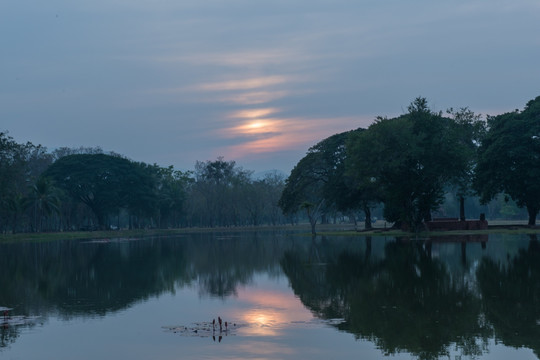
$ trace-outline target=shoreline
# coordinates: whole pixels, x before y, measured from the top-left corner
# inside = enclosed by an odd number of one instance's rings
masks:
[[[54,232],[4,234],[0,234],[0,243],[29,242],[42,242],[60,240],[74,240],[97,239],[120,238],[174,236],[183,234],[221,232],[283,231],[298,231],[300,235],[311,236],[309,224],[300,224],[296,225],[227,227],[203,228],[157,229],[122,230],[92,231]],[[423,238],[427,237],[446,236],[482,235],[487,234],[536,234],[540,233],[540,226],[531,227],[520,221],[492,221],[487,230],[462,230],[440,231],[423,231],[418,233],[406,232],[401,230],[376,226],[370,230],[356,230],[353,224],[325,224],[317,225],[317,236],[390,236]]]

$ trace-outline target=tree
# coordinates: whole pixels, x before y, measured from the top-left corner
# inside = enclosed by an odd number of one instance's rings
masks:
[[[252,172],[237,166],[234,161],[226,161],[221,157],[214,161],[207,161],[205,162],[197,161],[195,165],[195,182],[192,188],[192,201],[193,205],[192,210],[198,218],[197,222],[201,225],[212,226],[221,226],[240,225],[243,218],[241,214],[244,207],[242,203],[244,191],[251,180],[251,176]]]
[[[46,148],[39,145],[37,146],[29,142],[22,144],[17,143],[5,132],[0,132],[0,229],[4,231],[9,229],[14,232],[17,231],[23,210],[23,200],[28,194],[30,188],[30,184],[34,183],[41,173],[51,163],[51,157],[46,152]]]
[[[444,186],[459,173],[464,166],[465,154],[456,143],[457,133],[454,121],[428,109],[426,98],[416,98],[408,108],[408,113],[393,119],[379,117],[366,131],[355,135],[351,138],[349,146],[349,175],[362,179],[361,183],[367,184],[376,189],[385,206],[385,218],[406,230],[418,230],[424,221],[432,220],[430,212],[438,207],[443,202]]]
[[[57,190],[52,184],[49,178],[44,177],[40,177],[31,188],[31,191],[25,205],[32,211],[34,219],[34,231],[39,232],[43,230],[43,218],[51,215],[52,214],[59,214],[60,198]]]
[[[125,208],[137,214],[148,215],[152,213],[156,198],[156,193],[155,189],[156,181],[152,168],[140,163],[136,163],[122,157],[97,153],[99,154],[75,154],[62,157],[50,166],[43,175],[52,179],[57,187],[63,190],[73,199],[81,202],[90,208],[95,216],[99,227],[104,229],[107,224],[107,216],[113,213],[117,213],[120,208]]]
[[[533,227],[536,222],[536,217],[540,209],[540,153],[540,96],[533,100],[529,101],[523,111],[516,111],[502,114],[497,116],[488,117],[487,122],[488,129],[479,149],[479,157],[476,172],[475,187],[481,198],[482,202],[486,203],[500,193],[504,193],[511,197],[521,207],[526,207],[528,212],[528,224]]]
[[[174,227],[180,227],[181,223],[181,218],[184,214],[187,197],[188,188],[192,181],[191,172],[184,172],[176,170],[171,166],[164,168],[157,168],[159,181],[158,190],[159,214],[159,227],[165,227],[168,225]]]
[[[461,108],[457,111],[451,108],[447,112],[453,118],[457,132],[456,133],[456,145],[464,159],[457,164],[462,167],[458,167],[452,182],[457,191],[456,194],[459,199],[459,217],[461,221],[465,221],[465,198],[476,194],[473,189],[473,182],[477,159],[478,148],[482,139],[485,134],[485,123],[482,119],[482,116],[473,112],[467,108]]]
[[[305,157],[301,159],[291,172],[286,181],[279,205],[285,214],[295,213],[301,209],[305,210],[311,225],[312,235],[316,233],[315,229],[318,219],[330,209],[336,209],[344,211],[359,207],[358,189],[351,187],[345,177],[345,163],[347,154],[346,147],[347,139],[352,134],[363,130],[359,129],[333,135],[321,141],[309,149]]]
[[[262,187],[262,191],[259,195],[265,203],[267,222],[275,226],[283,220],[283,214],[279,206],[279,200],[285,185],[285,176],[281,173],[275,170],[265,174],[261,182]]]

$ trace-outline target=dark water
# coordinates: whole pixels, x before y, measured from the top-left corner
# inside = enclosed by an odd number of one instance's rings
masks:
[[[193,234],[172,238],[132,239],[111,239],[107,241],[65,241],[37,244],[0,244],[0,306],[13,308],[0,330],[0,359],[346,359],[412,358],[427,359],[536,359],[540,353],[540,244],[536,238],[526,235],[413,240],[378,237],[308,237],[286,232],[260,232],[256,233]],[[223,317],[222,330],[210,322]]]

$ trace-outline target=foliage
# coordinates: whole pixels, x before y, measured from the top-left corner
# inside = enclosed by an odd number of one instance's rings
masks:
[[[363,131],[360,129],[337,134],[326,138],[309,149],[305,157],[298,162],[287,179],[279,204],[285,214],[295,213],[301,209],[305,210],[312,227],[312,233],[315,234],[315,226],[319,218],[332,209],[347,210],[359,206],[355,201],[357,197],[357,191],[348,184],[345,177],[346,140],[353,133]]]
[[[114,212],[118,212],[121,208],[126,208],[135,215],[152,213],[153,205],[156,201],[155,182],[153,168],[140,163],[136,163],[121,157],[103,154],[77,154],[62,157],[53,164],[44,172],[43,176],[51,178],[60,189],[73,199],[81,202],[90,208],[95,216],[99,228],[105,228],[108,215]]]
[[[480,145],[475,182],[475,188],[481,196],[483,202],[489,201],[499,193],[503,192],[511,197],[518,205],[527,207],[529,218],[529,225],[535,225],[536,216],[540,209],[540,183],[538,179],[540,175],[540,97],[528,102],[524,110],[507,113],[488,118],[488,130]]]
[[[30,143],[21,144],[17,143],[5,132],[0,132],[0,231],[6,231],[9,229],[13,232],[17,231],[20,227],[20,222],[24,215],[24,205],[25,199],[34,183],[41,173],[52,161],[52,157],[46,153],[46,149],[40,146],[36,146]]]
[[[470,153],[464,150],[466,145],[463,133],[455,121],[429,109],[425,98],[416,98],[409,107],[407,114],[390,119],[380,117],[364,132],[357,134],[350,139],[348,162],[349,174],[357,179],[357,183],[369,185],[377,189],[377,196],[385,203],[385,218],[406,229],[417,230],[421,225],[422,221],[431,219],[430,212],[435,209],[442,203],[446,184],[460,177],[464,177],[470,163]]]
[[[333,135],[313,145],[285,179],[278,171],[255,178],[252,172],[220,157],[213,161],[197,161],[193,172],[132,161],[112,152],[106,153],[99,147],[59,148],[51,152],[39,145],[17,143],[5,132],[0,132],[0,231],[5,233],[107,228],[156,228],[277,225],[285,223],[286,219],[294,224],[304,212],[314,232],[317,222],[356,220],[358,211],[365,213],[365,228],[371,228],[371,211],[384,208],[384,219],[406,230],[419,230],[423,221],[430,220],[432,212],[453,217],[458,208],[460,219],[465,220],[465,199],[469,199],[469,210],[476,215],[486,213],[491,218],[520,218],[524,215],[515,206],[528,208],[529,224],[534,225],[540,206],[540,184],[537,180],[540,174],[540,96],[528,103],[524,110],[488,117],[487,128],[482,119],[467,108],[447,111],[448,117],[431,110],[424,98],[416,98],[403,115],[393,118],[378,117],[368,129],[358,129]],[[486,205],[482,207],[474,196],[476,192]]]

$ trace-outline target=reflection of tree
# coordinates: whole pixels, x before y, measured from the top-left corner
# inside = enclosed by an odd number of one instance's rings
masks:
[[[13,326],[12,326],[5,325],[0,327],[0,351],[2,350],[1,348],[6,347],[17,339],[19,335],[19,332],[17,328]]]
[[[520,251],[517,256],[512,259],[506,264],[497,263],[490,259],[484,257],[477,271],[477,277],[482,296],[482,301],[487,320],[493,325],[496,338],[502,341],[506,346],[520,347],[525,346],[532,349],[536,355],[540,357],[540,245],[535,235],[532,234],[528,249]]]
[[[0,303],[17,305],[14,311],[25,314],[42,314],[52,310],[58,311],[65,316],[78,315],[102,314],[124,308],[136,301],[166,291],[172,291],[176,281],[188,281],[189,278],[185,272],[185,261],[180,243],[168,242],[135,241],[103,244],[99,243],[63,243],[21,244],[3,247],[0,253],[0,263],[2,267],[0,274],[1,283],[7,285],[0,295]]]
[[[326,266],[306,266],[301,252],[289,253],[282,259],[282,266],[289,279],[294,290],[304,304],[322,318],[342,317],[346,321],[338,327],[352,333],[357,337],[373,341],[387,354],[408,351],[422,358],[435,358],[447,354],[452,345],[457,345],[465,355],[479,355],[486,343],[488,328],[479,321],[480,303],[463,280],[453,278],[441,261],[431,259],[420,243],[396,243],[388,243],[385,250],[386,257],[381,260],[374,260],[365,253],[344,252],[329,259]],[[482,344],[477,344],[477,338],[483,339]]]
[[[235,295],[238,285],[244,285],[250,282],[254,272],[261,271],[273,272],[277,273],[279,266],[275,265],[276,259],[280,257],[282,252],[281,248],[289,244],[265,241],[256,234],[248,237],[236,236],[218,236],[214,235],[212,239],[202,237],[188,245],[187,250],[190,255],[189,260],[198,271],[197,275],[200,293],[224,298],[231,295]]]
[[[243,235],[222,237],[205,234],[191,235],[180,238],[148,239],[135,241],[85,242],[65,242],[6,244],[0,245],[0,283],[2,287],[0,294],[0,305],[13,307],[16,314],[45,316],[50,312],[56,312],[65,317],[76,316],[101,315],[129,307],[134,303],[165,292],[174,292],[177,286],[198,282],[201,294],[224,297],[234,294],[238,285],[249,283],[255,271],[264,271],[278,274],[279,268],[275,260],[280,258],[285,247],[290,246],[290,242],[283,238],[279,241],[268,241],[276,238],[274,233],[263,236]]]

